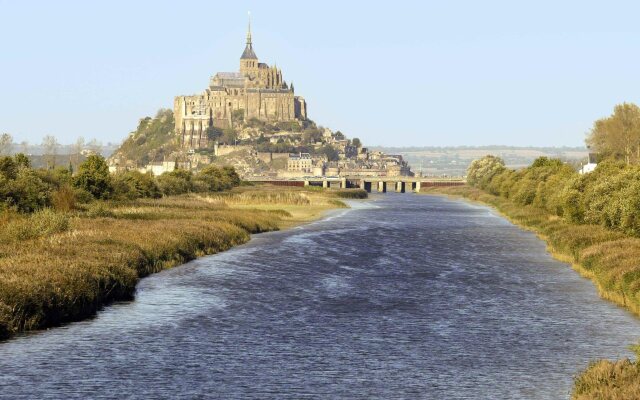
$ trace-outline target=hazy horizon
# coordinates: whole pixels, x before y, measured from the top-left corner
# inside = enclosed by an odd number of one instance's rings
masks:
[[[136,127],[140,117],[153,116],[159,108],[172,108],[174,96],[204,91],[212,74],[219,71],[236,71],[245,40],[247,10],[251,10],[254,47],[261,61],[280,66],[284,76],[308,102],[310,118],[319,124],[361,139],[371,147],[478,146],[489,145],[526,146],[584,146],[584,137],[594,120],[610,114],[615,103],[640,101],[637,46],[640,30],[635,21],[640,5],[630,2],[542,2],[526,5],[503,1],[439,3],[399,2],[361,6],[340,2],[307,3],[289,2],[190,2],[187,8],[168,2],[48,3],[0,1],[5,17],[0,32],[4,40],[0,98],[0,131],[12,134],[16,143],[25,140],[37,145],[47,133],[56,136],[61,143],[71,143],[79,136],[117,143]]]

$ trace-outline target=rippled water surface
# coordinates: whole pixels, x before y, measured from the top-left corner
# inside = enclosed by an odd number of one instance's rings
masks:
[[[207,257],[141,280],[135,301],[107,307],[95,319],[21,337],[0,344],[0,398],[295,398],[555,399],[568,397],[574,373],[595,358],[629,356],[626,346],[640,338],[640,323],[625,311],[599,299],[591,283],[545,253],[545,245],[531,233],[520,230],[486,208],[444,198],[390,193],[337,213],[328,219],[288,231],[258,235],[248,244],[219,255]]]

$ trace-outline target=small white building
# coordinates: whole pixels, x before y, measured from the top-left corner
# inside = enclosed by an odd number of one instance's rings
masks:
[[[162,162],[153,162],[144,167],[138,170],[143,173],[152,172],[153,175],[157,176],[162,174],[165,172],[170,172],[176,169],[176,161],[164,161]]]
[[[597,166],[597,154],[595,153],[589,153],[588,158],[588,162],[581,167],[579,171],[580,174],[584,174],[589,173],[594,171]]]
[[[299,153],[295,154],[289,154],[287,165],[287,171],[293,171],[312,172],[313,162],[311,155],[308,153]]]

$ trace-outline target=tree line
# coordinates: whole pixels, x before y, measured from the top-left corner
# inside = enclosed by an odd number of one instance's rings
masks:
[[[90,155],[74,172],[72,167],[42,168],[33,168],[27,155],[20,153],[13,156],[0,157],[0,210],[13,210],[18,212],[27,213],[50,207],[60,211],[68,211],[75,208],[77,204],[89,203],[95,200],[131,200],[139,198],[158,198],[163,196],[193,193],[215,192],[230,189],[240,184],[240,179],[234,168],[209,165],[196,173],[179,169],[155,177],[150,173],[142,173],[138,171],[128,171],[110,174],[105,158],[98,155]]]
[[[92,152],[98,154],[102,151],[102,143],[95,139],[93,139],[87,142],[81,135],[73,144],[66,146],[61,145],[55,136],[51,135],[45,135],[39,147],[41,148],[44,165],[50,169],[59,164],[61,154],[59,154],[61,147],[67,147],[67,151],[71,150],[71,154],[68,154],[70,164],[79,165],[83,150],[88,149]],[[18,152],[25,154],[29,154],[33,147],[39,145],[32,145],[27,140],[16,144],[12,135],[7,132],[0,134],[0,156],[7,156],[16,152],[15,149],[18,148]]]
[[[471,163],[467,173],[467,181],[469,185],[479,188],[494,195],[509,199],[515,203],[523,206],[532,205],[576,224],[590,224],[599,225],[634,236],[640,236],[640,165],[628,164],[623,160],[612,158],[600,162],[594,172],[581,175],[568,165],[559,160],[540,157],[530,166],[516,171],[506,168],[503,160],[494,156],[487,156]]]
[[[559,160],[543,157],[536,159],[531,166],[517,171],[506,168],[503,160],[494,156],[488,156],[472,162],[467,172],[467,181],[470,185],[484,190],[492,194],[509,199],[520,205],[533,205],[578,224],[594,224],[640,237],[640,107],[630,102],[616,105],[610,116],[595,121],[586,141],[590,148],[597,152],[599,161],[598,165],[594,172],[581,175],[575,169]]]

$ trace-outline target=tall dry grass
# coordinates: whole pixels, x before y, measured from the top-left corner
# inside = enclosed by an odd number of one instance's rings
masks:
[[[349,199],[365,199],[369,196],[368,195],[367,191],[363,189],[341,189],[337,190],[334,190],[335,195],[340,198]]]
[[[52,203],[55,210],[63,212],[68,212],[76,208],[76,195],[74,189],[69,185],[63,185],[52,193]]]
[[[259,204],[280,204],[303,205],[307,205],[312,204],[308,194],[304,192],[292,191],[248,191],[238,192],[231,192],[207,196],[209,201],[225,203],[226,204],[240,204],[244,205]]]
[[[85,318],[94,314],[102,306],[112,301],[132,298],[136,284],[141,277],[204,255],[220,252],[247,241],[253,233],[272,231],[291,224],[291,213],[276,207],[293,204],[298,209],[317,209],[319,203],[327,210],[335,200],[332,194],[288,188],[250,188],[214,196],[188,195],[158,199],[143,199],[114,202],[96,202],[83,209],[62,212],[46,209],[28,216],[9,212],[0,213],[0,318],[0,338],[7,337],[20,331],[38,329]],[[231,207],[247,204],[253,208],[237,208]],[[269,209],[259,209],[267,203]]]
[[[577,377],[576,376],[572,398],[575,400],[591,400],[595,399],[610,400],[623,400],[640,399],[640,368],[639,363],[626,359],[613,362],[612,361],[602,360],[591,363],[587,370]]]
[[[278,229],[282,216],[271,212],[256,210],[231,210],[210,205],[194,198],[176,200],[177,207],[172,207],[173,200],[158,201],[162,205],[149,210],[146,206],[142,207],[148,218],[143,221],[126,217],[134,209],[129,205],[128,210],[112,209],[109,215],[91,209],[72,217],[46,209],[31,216],[12,219],[0,229],[0,236],[12,239],[0,241],[0,334],[5,337],[22,330],[38,329],[80,319],[93,314],[103,305],[113,300],[131,298],[136,284],[140,277],[203,255],[219,252],[247,241],[250,234]]]
[[[18,242],[67,231],[70,226],[70,219],[68,215],[57,213],[50,209],[42,209],[29,215],[15,214],[10,217],[6,214],[5,219],[0,225],[0,243],[4,243],[9,245],[13,245]]]

